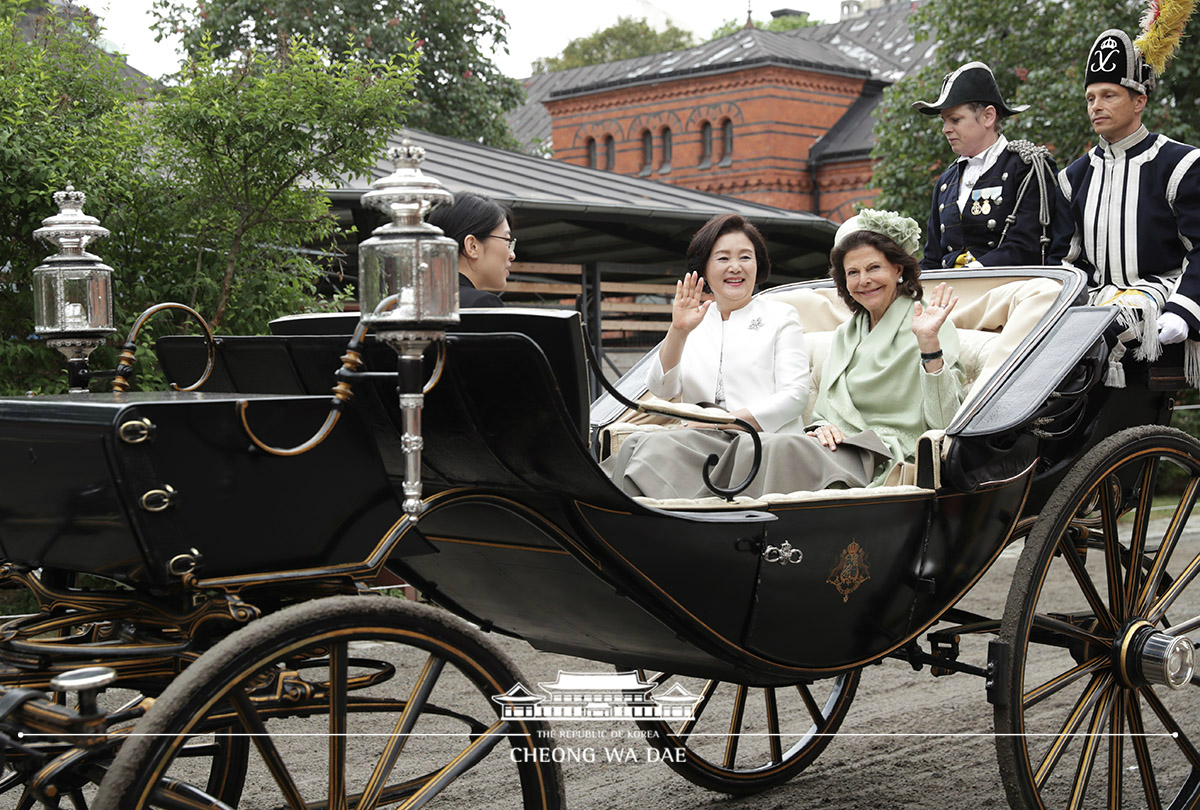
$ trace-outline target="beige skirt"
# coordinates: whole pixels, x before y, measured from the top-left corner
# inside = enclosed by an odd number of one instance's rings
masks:
[[[676,498],[699,498],[715,495],[703,482],[702,468],[709,455],[717,455],[718,461],[710,473],[711,482],[726,489],[745,480],[753,462],[753,442],[744,432],[700,429],[675,430],[632,434],[625,439],[618,453],[603,464],[617,485],[627,494],[661,499]],[[871,483],[881,465],[891,462],[887,449],[871,430],[846,438],[836,451],[830,451],[814,438],[803,434],[760,434],[764,452],[758,473],[742,495],[759,498],[765,494],[847,487],[863,487]]]

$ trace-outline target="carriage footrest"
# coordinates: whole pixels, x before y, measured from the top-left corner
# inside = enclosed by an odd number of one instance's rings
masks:
[[[1008,702],[1004,687],[1007,682],[1007,676],[1008,644],[997,640],[989,641],[988,650],[988,660],[986,686],[987,701],[991,704],[997,706],[1005,706]]]

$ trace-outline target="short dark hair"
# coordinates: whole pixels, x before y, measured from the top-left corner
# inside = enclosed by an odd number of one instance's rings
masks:
[[[696,232],[688,246],[685,265],[688,272],[695,272],[703,279],[708,260],[718,239],[728,233],[741,232],[749,239],[755,251],[756,263],[756,271],[755,284],[761,284],[770,276],[771,264],[766,243],[758,229],[742,216],[735,214],[724,214],[712,218]]]
[[[830,258],[831,265],[829,273],[835,283],[840,298],[855,313],[866,312],[866,308],[853,298],[847,287],[844,264],[845,255],[853,249],[864,246],[874,247],[880,251],[888,262],[901,268],[902,272],[896,295],[918,300],[923,297],[923,288],[919,280],[921,270],[918,260],[902,248],[891,238],[875,231],[859,230],[849,234],[831,251]]]
[[[502,205],[486,195],[471,191],[462,191],[455,194],[453,203],[441,205],[435,208],[427,215],[426,220],[442,230],[445,235],[458,242],[460,255],[465,253],[465,238],[470,234],[481,240],[485,238],[503,222],[507,222],[511,228],[513,224],[513,212],[506,206]]]
[[[977,119],[988,107],[993,107],[997,113],[994,129],[997,135],[1002,134],[1005,116],[995,104],[991,102],[981,101],[966,102],[967,106],[971,109]]]

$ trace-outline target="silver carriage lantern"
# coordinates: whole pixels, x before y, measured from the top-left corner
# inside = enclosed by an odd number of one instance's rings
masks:
[[[392,219],[359,246],[360,306],[362,323],[374,329],[379,339],[392,346],[399,356],[399,397],[403,420],[402,444],[405,455],[404,510],[414,521],[425,510],[421,497],[421,410],[423,406],[424,378],[422,358],[427,348],[435,342],[444,350],[445,326],[458,322],[457,242],[444,236],[440,229],[423,221],[423,215],[435,204],[452,202],[452,195],[436,180],[423,174],[419,167],[426,151],[405,138],[401,146],[388,150],[396,168],[392,174],[375,182],[362,199],[363,204],[381,210]]]
[[[48,257],[33,272],[35,307],[35,332],[67,358],[72,390],[81,390],[85,387],[87,356],[114,332],[112,301],[112,269],[85,249],[91,242],[109,235],[96,218],[82,213],[86,195],[67,184],[66,190],[54,193],[53,198],[61,211],[43,220],[43,227],[34,232],[35,237],[58,249],[56,254]]]

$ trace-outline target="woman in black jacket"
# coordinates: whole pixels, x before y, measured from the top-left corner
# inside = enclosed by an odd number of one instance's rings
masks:
[[[515,239],[512,235],[512,211],[487,196],[475,192],[466,191],[456,193],[453,204],[439,206],[428,215],[427,220],[459,244],[459,286],[460,308],[498,307],[504,305],[498,295],[506,285],[510,265],[515,259]]]

